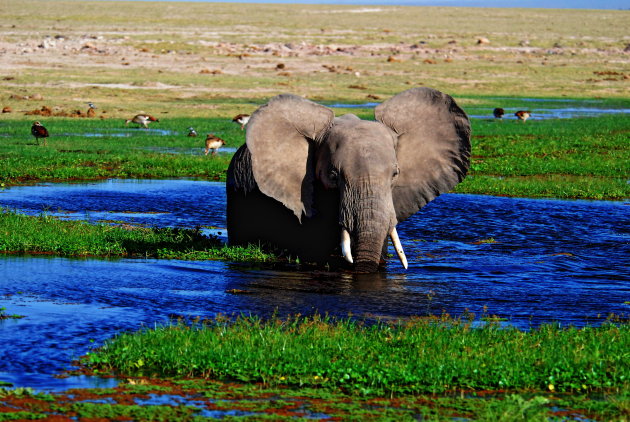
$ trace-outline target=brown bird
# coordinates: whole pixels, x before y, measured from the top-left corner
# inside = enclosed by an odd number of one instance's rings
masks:
[[[205,155],[208,155],[209,150],[213,150],[211,155],[215,155],[217,150],[221,147],[221,146],[226,144],[224,140],[218,137],[217,137],[213,134],[208,134],[206,139],[205,142]]]
[[[531,116],[531,112],[527,110],[520,110],[515,113],[515,115],[516,117],[524,123],[525,123],[527,119]]]
[[[39,139],[42,138],[44,139],[44,146],[46,146],[47,145],[46,140],[47,137],[49,137],[49,133],[47,129],[38,121],[34,122],[31,128],[31,132],[32,134],[35,138],[38,144],[39,144]]]
[[[241,126],[242,131],[247,123],[248,123],[250,116],[249,114],[239,114],[233,118],[232,121],[241,125]]]
[[[133,118],[125,120],[125,125],[126,125],[131,122],[139,125],[145,127],[143,128],[148,128],[148,123],[153,122],[158,122],[160,121],[156,118],[150,115],[146,114],[138,114],[133,117]]]
[[[495,118],[501,119],[505,113],[505,112],[503,108],[496,108],[493,110],[493,114]]]
[[[89,102],[87,103],[89,107],[86,113],[87,117],[95,117],[96,113],[95,110],[97,107],[91,102]]]

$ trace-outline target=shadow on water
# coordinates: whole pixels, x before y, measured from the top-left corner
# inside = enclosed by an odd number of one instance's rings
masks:
[[[303,267],[279,268],[273,265],[249,265],[217,261],[190,261],[143,259],[75,259],[35,256],[0,256],[0,305],[10,313],[25,315],[24,319],[0,321],[0,345],[11,345],[0,348],[0,379],[21,386],[61,390],[76,386],[91,386],[103,380],[78,378],[56,379],[53,375],[71,367],[72,361],[119,332],[168,323],[172,316],[212,318],[218,314],[237,315],[241,313],[258,315],[327,313],[332,316],[393,319],[446,312],[458,317],[468,310],[480,317],[485,311],[508,319],[508,323],[523,329],[553,321],[566,325],[598,324],[611,313],[626,314],[630,308],[625,302],[630,296],[630,220],[627,203],[614,202],[539,200],[446,194],[398,227],[410,264],[407,272],[392,258],[385,272],[369,275],[356,275]],[[189,180],[153,181],[111,180],[99,183],[46,185],[10,188],[0,193],[0,205],[31,214],[46,213],[94,222],[113,220],[153,226],[192,227],[201,226],[225,236],[225,189],[222,183]]]

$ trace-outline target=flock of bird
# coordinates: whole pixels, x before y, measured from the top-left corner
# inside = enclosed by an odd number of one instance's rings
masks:
[[[211,150],[211,155],[215,155],[219,148],[226,144],[224,140],[211,133],[206,136],[204,152],[206,156]],[[125,124],[134,123],[145,128],[148,128],[149,123],[156,122],[160,120],[148,114],[138,114],[130,119],[125,120]],[[30,129],[38,144],[40,139],[44,139],[43,144],[46,145],[46,138],[50,137],[48,131],[39,121],[35,121]],[[238,114],[231,120],[235,123],[239,124],[243,131],[249,120],[250,114]],[[530,110],[520,110],[513,114],[524,123],[531,115]],[[496,119],[502,119],[505,113],[504,108],[495,108],[492,113]],[[199,135],[193,127],[188,127],[188,137],[195,137]],[[88,112],[97,108],[94,104],[90,102]]]
[[[521,121],[524,122],[530,117],[531,117],[531,112],[528,110],[520,110],[513,114]],[[505,113],[504,109],[502,108],[494,108],[493,113],[494,117],[498,119],[502,119]]]
[[[211,155],[215,155],[219,148],[227,143],[224,140],[211,133],[206,136],[204,152],[206,156],[211,151]],[[149,114],[138,114],[130,119],[125,120],[125,124],[134,123],[148,130],[148,125],[153,122],[158,122],[160,120]],[[38,120],[32,124],[31,133],[35,138],[39,146],[39,139],[43,139],[43,145],[47,146],[46,139],[50,136],[48,131]],[[239,114],[233,118],[232,121],[240,125],[243,131],[249,119],[250,115],[246,114]],[[198,136],[198,134],[193,127],[189,127],[187,136],[192,137]],[[94,104],[90,102],[88,111],[92,111],[97,108]]]

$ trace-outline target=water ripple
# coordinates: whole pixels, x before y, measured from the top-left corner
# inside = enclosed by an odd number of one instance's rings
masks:
[[[540,200],[449,194],[442,196],[397,228],[411,263],[407,272],[392,258],[386,272],[366,275],[261,265],[249,265],[226,262],[141,259],[70,259],[54,257],[0,256],[0,307],[27,318],[0,322],[0,379],[17,385],[55,388],[87,382],[79,378],[61,382],[52,375],[72,366],[72,361],[119,332],[168,323],[172,316],[212,318],[218,314],[234,315],[250,313],[263,316],[318,312],[338,316],[351,315],[368,318],[398,318],[447,312],[456,316],[468,311],[480,316],[485,312],[508,318],[508,323],[525,329],[546,322],[580,325],[601,323],[608,314],[627,314],[630,308],[630,249],[628,238],[630,223],[627,205],[621,202]],[[184,227],[225,227],[225,190],[223,184],[188,180],[162,181],[112,180],[98,183],[11,188],[0,193],[0,205],[32,214],[46,212],[68,218],[99,221],[115,210],[117,219],[131,223]]]

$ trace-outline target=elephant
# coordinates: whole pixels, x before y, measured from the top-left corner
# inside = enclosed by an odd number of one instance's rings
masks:
[[[246,127],[245,143],[237,150],[229,165],[226,184],[228,245],[261,245],[314,264],[340,265],[356,273],[376,272],[385,267],[388,235],[404,268],[408,265],[396,228],[397,224],[407,219],[440,194],[449,191],[466,177],[470,161],[470,120],[450,95],[428,87],[415,87],[400,93],[383,102],[375,108],[375,120],[364,120],[350,113],[336,118],[330,108],[292,94],[281,94],[271,99],[252,114]]]

